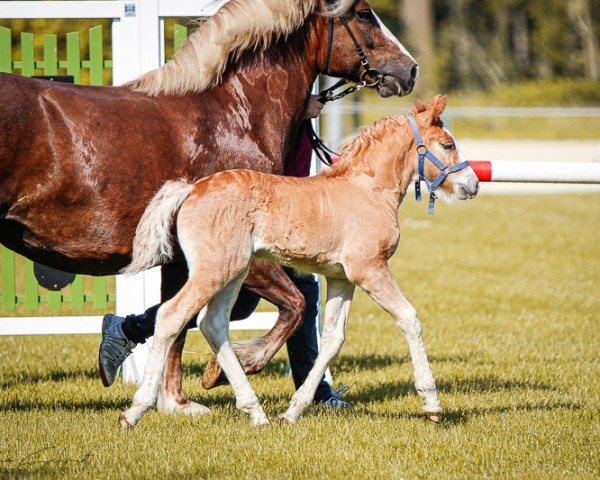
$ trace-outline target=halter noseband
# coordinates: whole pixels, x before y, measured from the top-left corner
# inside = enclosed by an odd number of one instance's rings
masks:
[[[411,114],[406,116],[410,123],[417,143],[418,163],[418,178],[415,183],[415,192],[417,201],[421,201],[421,195],[420,182],[424,181],[430,193],[430,197],[428,211],[429,214],[433,214],[434,209],[434,205],[436,198],[435,191],[448,175],[463,169],[469,167],[469,161],[464,161],[450,167],[444,164],[432,154],[424,144],[416,122]],[[425,158],[429,159],[440,171],[435,180],[431,182],[425,177]]]

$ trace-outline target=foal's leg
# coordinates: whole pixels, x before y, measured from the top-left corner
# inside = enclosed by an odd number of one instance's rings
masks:
[[[229,333],[229,316],[247,272],[245,271],[229,283],[208,303],[206,315],[202,319],[200,323],[200,329],[211,346],[220,365],[228,378],[236,398],[236,407],[249,414],[253,425],[263,425],[269,423],[268,419],[259,403],[258,398],[253,390],[235,353],[230,342]]]
[[[293,395],[287,410],[279,416],[279,420],[294,424],[313,400],[317,388],[330,362],[340,351],[345,338],[345,331],[355,286],[347,280],[327,278],[327,298],[321,343],[321,348],[314,365],[304,383]]]
[[[400,291],[385,262],[379,269],[361,271],[360,278],[356,278],[356,283],[368,293],[371,297],[377,303],[393,317],[397,325],[403,332],[409,345],[415,378],[415,387],[424,404],[424,412],[433,422],[439,422],[442,409],[437,395],[435,382],[425,350],[422,338],[422,328],[416,311]]]
[[[182,388],[181,358],[187,332],[185,328],[179,335],[170,349],[168,354],[162,386],[160,390],[157,405],[158,410],[165,413],[183,413],[189,415],[198,415],[206,413],[207,408],[188,399]],[[161,300],[165,302],[175,296],[182,288],[188,278],[188,270],[186,262],[174,264],[168,264],[161,267]]]
[[[156,404],[159,390],[161,384],[168,352],[177,337],[187,323],[209,299],[212,293],[203,290],[190,279],[176,296],[161,306],[157,315],[153,344],[146,366],[144,376],[141,384],[134,396],[133,405],[120,416],[119,421],[122,427],[134,426],[148,410]],[[204,414],[210,411],[204,407]]]
[[[278,307],[279,311],[277,321],[273,327],[265,336],[244,342],[233,343],[233,348],[245,372],[251,374],[260,372],[268,362],[302,323],[304,307],[304,297],[282,268],[278,264],[268,261],[255,259],[251,262],[249,273],[243,286]],[[204,388],[209,389],[228,381],[215,357],[213,357],[208,364],[204,372],[202,383]]]

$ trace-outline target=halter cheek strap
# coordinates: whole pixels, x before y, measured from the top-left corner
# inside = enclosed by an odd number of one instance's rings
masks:
[[[424,144],[416,122],[411,114],[406,116],[410,123],[417,143],[418,165],[418,178],[415,183],[415,192],[417,201],[421,201],[421,195],[420,182],[424,181],[430,193],[430,197],[428,211],[429,214],[433,214],[434,209],[434,205],[436,198],[435,191],[448,175],[463,169],[469,167],[469,161],[464,161],[456,165],[450,166],[445,165],[432,154]],[[425,175],[425,160],[427,158],[440,170],[439,174],[431,183]]]

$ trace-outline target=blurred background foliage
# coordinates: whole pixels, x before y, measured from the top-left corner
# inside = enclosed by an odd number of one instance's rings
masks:
[[[593,103],[600,104],[600,90],[598,83],[600,76],[600,0],[452,0],[370,0],[372,7],[415,56],[422,67],[419,89],[428,93],[435,91],[458,92],[489,91],[500,87],[523,83],[531,85],[539,81],[546,86],[556,79],[558,85],[549,94],[560,104],[576,103],[585,104]],[[524,91],[528,102],[539,103],[539,96],[548,96],[531,88]],[[562,99],[565,83],[569,85],[570,94],[568,99]],[[511,92],[509,87],[502,92],[502,97]],[[570,88],[578,84],[574,91]]]

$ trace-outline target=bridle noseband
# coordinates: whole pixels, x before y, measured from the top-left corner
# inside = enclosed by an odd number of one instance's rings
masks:
[[[405,116],[409,121],[411,126],[417,143],[418,165],[418,178],[415,183],[415,192],[417,201],[421,201],[421,195],[420,182],[424,181],[429,191],[430,195],[428,213],[433,214],[435,201],[437,197],[435,191],[448,175],[461,170],[470,166],[468,161],[464,161],[458,164],[451,166],[444,165],[439,159],[432,154],[424,144],[416,122],[412,115]],[[429,159],[440,171],[439,175],[431,182],[425,177],[425,158]]]

